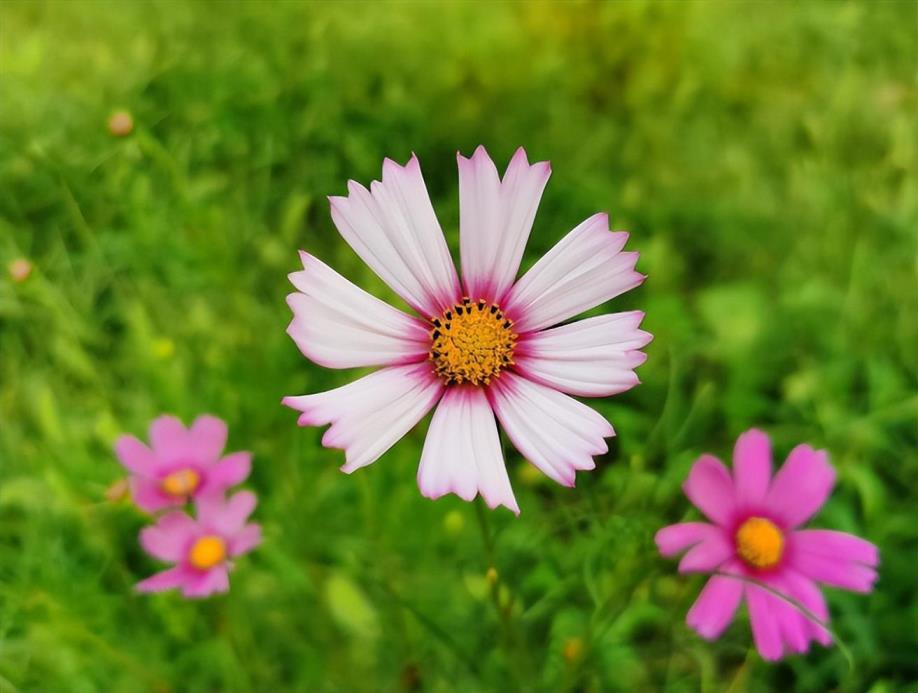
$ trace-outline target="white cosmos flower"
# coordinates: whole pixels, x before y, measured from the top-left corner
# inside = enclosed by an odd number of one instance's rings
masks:
[[[574,486],[575,471],[595,468],[593,456],[605,453],[613,428],[602,415],[570,396],[603,397],[628,390],[639,382],[634,369],[647,358],[640,350],[652,337],[638,328],[644,313],[637,311],[604,315],[560,324],[640,284],[645,277],[634,270],[638,253],[622,251],[629,234],[609,231],[607,214],[594,214],[570,232],[517,281],[516,277],[550,168],[546,161],[530,165],[524,149],[517,149],[502,180],[483,146],[469,159],[459,155],[461,281],[454,265],[415,156],[403,167],[386,158],[381,182],[374,180],[368,188],[349,180],[347,197],[330,197],[332,217],[340,233],[361,259],[417,313],[411,316],[366,293],[312,255],[301,251],[304,269],[289,276],[297,291],[287,297],[294,316],[288,331],[306,358],[328,368],[381,367],[371,374],[331,391],[283,398],[286,405],[301,412],[299,425],[330,426],[322,438],[323,446],[344,449],[347,473],[373,463],[435,407],[417,471],[421,494],[434,499],[451,492],[468,501],[480,493],[491,508],[502,505],[519,514],[503,458],[495,416],[516,448],[546,475],[563,485]]]

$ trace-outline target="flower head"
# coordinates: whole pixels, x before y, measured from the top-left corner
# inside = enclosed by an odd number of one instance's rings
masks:
[[[190,428],[186,429],[176,417],[162,416],[153,421],[150,427],[150,448],[133,436],[125,435],[118,438],[115,447],[119,462],[131,472],[130,485],[133,499],[139,507],[149,512],[155,512],[167,507],[182,506],[190,500],[211,494],[222,494],[229,488],[244,481],[248,477],[251,466],[251,455],[247,452],[236,452],[223,457],[222,452],[227,438],[227,428],[224,422],[215,417],[206,415],[196,419]]]
[[[730,623],[741,600],[746,600],[756,647],[765,659],[776,660],[786,654],[806,652],[813,640],[829,646],[832,637],[824,626],[830,616],[817,583],[869,593],[877,577],[878,549],[871,543],[844,532],[800,528],[818,511],[830,495],[836,477],[826,453],[801,444],[792,450],[782,468],[772,477],[770,441],[764,433],[752,429],[739,437],[734,450],[732,475],[718,459],[706,454],[696,461],[683,488],[688,498],[712,523],[698,522],[681,523],[662,528],[656,535],[656,545],[665,557],[685,552],[679,565],[680,572],[714,572],[687,615],[687,624],[708,640],[717,638]]]
[[[175,511],[165,514],[153,525],[141,530],[140,540],[144,550],[152,556],[176,565],[140,582],[136,587],[140,592],[157,592],[180,587],[184,596],[190,598],[206,597],[215,593],[226,592],[229,588],[229,572],[233,566],[231,559],[250,551],[261,542],[260,525],[245,522],[256,505],[256,496],[248,491],[242,491],[225,500],[220,494],[201,497],[197,502],[197,520],[182,512]]]
[[[288,331],[306,357],[327,368],[381,367],[375,372],[333,391],[284,398],[284,404],[300,411],[300,425],[329,426],[322,445],[345,450],[345,473],[372,464],[435,407],[417,474],[422,493],[432,499],[452,492],[469,501],[480,493],[491,508],[501,504],[519,513],[504,463],[497,428],[498,420],[517,449],[544,473],[561,484],[573,486],[576,471],[595,468],[594,455],[605,453],[613,428],[602,416],[571,396],[602,397],[628,390],[639,382],[633,370],[646,359],[640,350],[652,337],[638,328],[644,314],[637,311],[599,316],[561,325],[566,321],[640,284],[645,277],[634,270],[638,253],[622,251],[629,234],[610,231],[606,214],[595,214],[574,229],[517,281],[517,274],[550,167],[546,162],[530,164],[522,147],[514,155],[502,179],[483,146],[470,158],[458,156],[459,173],[461,278],[454,265],[415,156],[403,167],[386,158],[381,179],[367,187],[349,181],[347,197],[330,197],[332,218],[347,243],[415,312],[411,316],[366,293],[312,255],[301,253],[304,269],[289,276],[297,291],[287,296],[294,315]]]

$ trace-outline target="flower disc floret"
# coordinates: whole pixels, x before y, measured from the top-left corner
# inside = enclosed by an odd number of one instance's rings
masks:
[[[432,319],[431,344],[429,358],[434,364],[437,375],[448,384],[470,383],[474,385],[490,384],[491,378],[498,377],[503,369],[513,365],[513,353],[517,338],[512,324],[496,304],[489,304],[483,300],[472,302],[467,296],[461,303],[448,310],[441,317]]]

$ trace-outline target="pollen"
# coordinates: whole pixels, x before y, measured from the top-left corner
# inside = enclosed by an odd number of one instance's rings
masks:
[[[200,570],[207,570],[212,568],[223,561],[226,557],[226,548],[223,539],[217,536],[211,535],[206,535],[196,540],[189,552],[188,559],[192,566]]]
[[[184,468],[171,473],[161,480],[161,487],[162,491],[169,495],[177,498],[182,497],[186,497],[194,493],[198,487],[200,482],[200,476],[198,472],[191,468]]]
[[[462,302],[444,313],[441,317],[432,319],[431,342],[429,358],[433,363],[438,376],[448,384],[461,384],[486,385],[504,369],[514,364],[513,353],[517,337],[512,328],[512,322],[508,320],[498,306],[482,300],[474,302],[465,297]]]
[[[741,558],[749,565],[755,568],[771,568],[778,564],[783,554],[785,544],[784,537],[780,529],[767,519],[759,517],[751,517],[744,522],[737,531],[735,539],[737,551]]]

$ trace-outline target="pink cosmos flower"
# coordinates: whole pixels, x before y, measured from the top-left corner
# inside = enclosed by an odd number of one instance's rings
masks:
[[[216,417],[205,415],[196,419],[189,430],[176,418],[171,416],[162,416],[154,420],[150,427],[151,450],[134,436],[124,435],[117,439],[115,447],[119,462],[131,472],[130,485],[133,499],[139,507],[149,512],[155,512],[167,507],[180,506],[205,494],[220,494],[248,477],[251,466],[251,453],[237,452],[221,457],[227,436],[227,425]]]
[[[874,545],[858,537],[838,531],[799,528],[828,500],[836,477],[825,452],[802,444],[792,450],[782,468],[772,477],[769,437],[756,429],[740,435],[734,451],[732,476],[720,461],[706,454],[696,461],[684,486],[685,495],[715,524],[700,522],[679,523],[659,530],[655,541],[662,555],[671,556],[687,550],[679,565],[679,572],[714,572],[687,615],[687,624],[708,640],[717,638],[730,623],[741,600],[745,597],[756,647],[765,659],[776,660],[786,654],[806,652],[812,639],[829,646],[832,637],[826,629],[776,592],[795,601],[824,623],[830,617],[818,583],[860,592],[870,592],[877,577],[878,551]]]
[[[173,511],[161,516],[156,524],[142,529],[139,540],[145,551],[155,558],[176,564],[171,568],[160,572],[138,583],[135,588],[142,592],[157,592],[180,587],[186,598],[199,598],[227,591],[229,587],[229,571],[234,567],[230,559],[251,551],[262,541],[260,525],[246,522],[256,504],[256,497],[251,491],[240,491],[225,501],[222,496],[214,495],[199,498],[196,504],[197,521],[183,512]]]
[[[469,501],[480,493],[491,508],[501,505],[519,513],[503,460],[495,415],[518,450],[544,473],[561,484],[573,487],[576,471],[595,468],[593,456],[604,453],[613,429],[603,416],[570,396],[603,397],[628,390],[639,382],[633,370],[646,359],[640,350],[652,337],[638,328],[644,314],[637,311],[600,316],[558,325],[640,284],[645,277],[633,270],[639,254],[622,251],[629,234],[609,231],[607,214],[596,214],[576,227],[518,280],[517,274],[550,167],[546,161],[530,165],[522,147],[515,153],[502,179],[482,146],[468,159],[458,154],[459,176],[461,281],[454,265],[415,156],[403,167],[386,158],[381,182],[374,181],[368,189],[350,180],[347,197],[330,197],[332,217],[342,236],[367,265],[415,311],[411,316],[366,293],[312,255],[301,252],[304,269],[289,276],[297,291],[287,297],[294,316],[288,331],[306,357],[327,368],[381,367],[375,372],[337,389],[316,394],[285,397],[283,403],[301,412],[300,425],[329,426],[322,445],[345,450],[345,473],[373,463],[436,406],[421,457],[417,479],[422,493],[433,499],[452,492]]]

